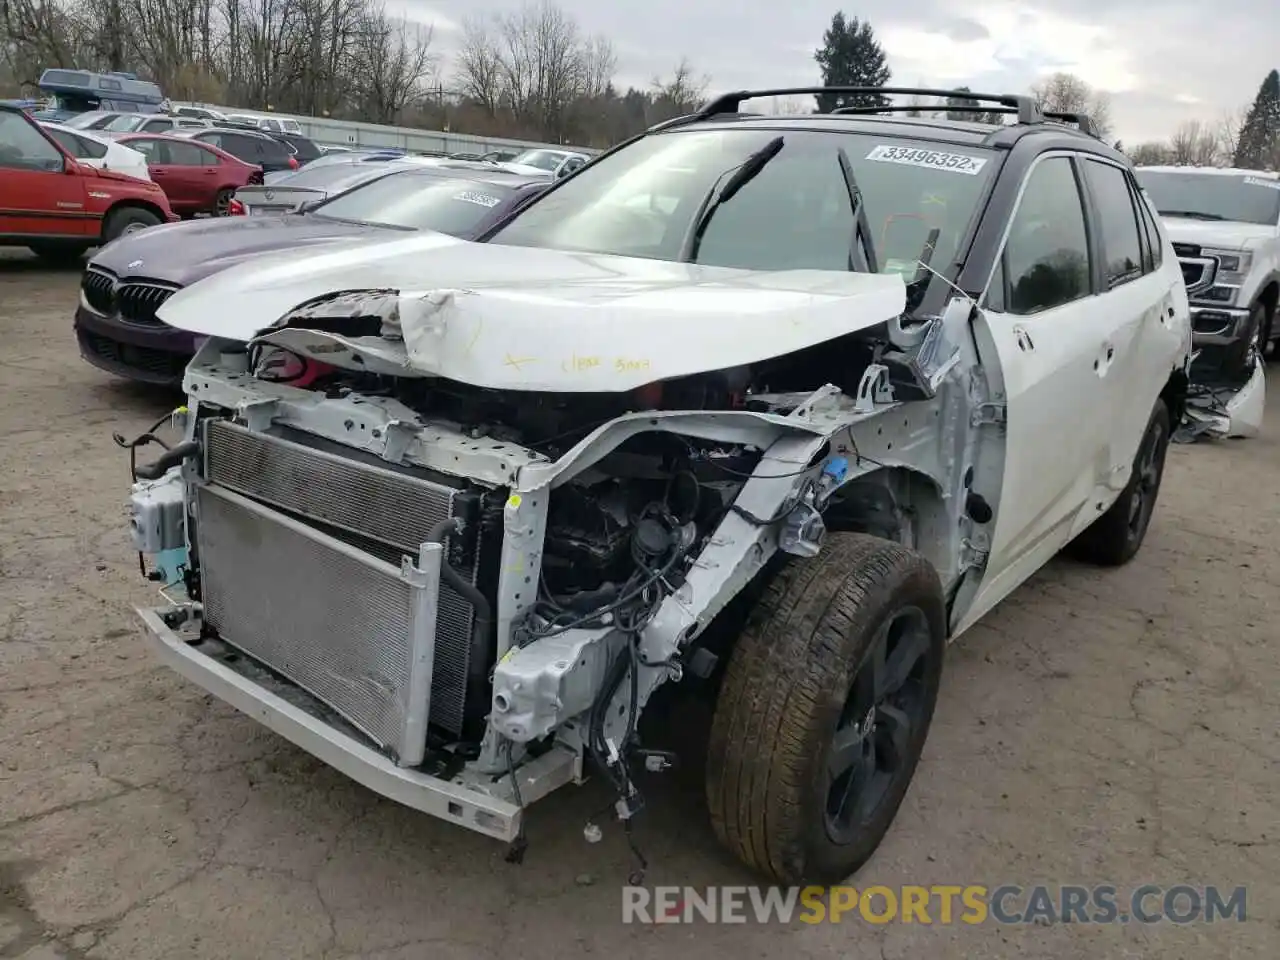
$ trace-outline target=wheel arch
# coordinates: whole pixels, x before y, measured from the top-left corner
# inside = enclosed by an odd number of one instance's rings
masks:
[[[824,516],[828,528],[835,531],[866,533],[894,541],[919,553],[927,559],[945,583],[953,564],[948,559],[952,546],[950,533],[954,525],[943,488],[937,479],[925,471],[908,465],[887,465],[856,476],[837,490]]]
[[[1275,337],[1278,332],[1275,323],[1280,305],[1280,277],[1274,275],[1264,284],[1255,301],[1261,303],[1265,306],[1268,320],[1271,324],[1269,333],[1271,338]]]
[[[923,470],[904,465],[885,465],[853,477],[834,492],[823,513],[824,524],[830,533],[859,533],[896,543],[921,555],[933,568],[944,585],[954,576],[959,544],[953,533],[957,529],[939,481]],[[703,648],[715,657],[711,678],[713,689],[719,686],[725,665],[756,602],[785,566],[808,561],[777,549],[751,580],[730,600],[694,641],[693,649]]]
[[[1188,374],[1183,370],[1175,367],[1160,392],[1159,398],[1165,405],[1169,413],[1171,427],[1175,430],[1182,420],[1186,407],[1189,383]]]

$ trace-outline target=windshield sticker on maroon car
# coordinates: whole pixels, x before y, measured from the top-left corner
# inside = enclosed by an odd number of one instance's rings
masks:
[[[877,146],[866,156],[867,160],[916,166],[969,175],[977,175],[988,161],[984,158],[939,151],[881,144]]]
[[[1264,187],[1275,190],[1280,190],[1280,179],[1274,180],[1255,177],[1244,177],[1244,184]]]
[[[464,191],[455,195],[453,199],[459,200],[480,205],[485,207],[492,208],[500,203],[500,198],[484,194],[471,191]]]

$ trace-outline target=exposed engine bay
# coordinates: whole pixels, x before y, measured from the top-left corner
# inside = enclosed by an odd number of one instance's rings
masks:
[[[721,655],[712,623],[754,581],[774,553],[816,556],[828,529],[859,531],[920,546],[951,586],[982,559],[982,534],[943,505],[965,503],[966,474],[952,466],[973,444],[960,342],[937,320],[917,330],[904,349],[885,324],[753,364],[674,378],[610,394],[487,389],[432,375],[399,376],[324,362],[325,352],[271,341],[205,341],[185,376],[189,405],[179,422],[185,438],[135,474],[134,526],[156,534],[136,540],[170,590],[184,588],[188,598],[148,624],[185,637],[170,653],[170,664],[207,686],[205,659],[216,659],[231,702],[277,698],[281,729],[299,743],[347,736],[344,754],[364,757],[348,773],[393,796],[406,778],[421,789],[404,802],[509,840],[520,839],[523,805],[582,775],[587,759],[616,787],[618,817],[626,822],[642,807],[634,769],[662,770],[674,758],[638,742],[638,718],[654,690],[687,674],[711,678]],[[324,324],[344,336],[371,335],[360,318],[328,319]],[[299,593],[308,599],[276,614],[279,596]],[[888,410],[902,411],[892,425],[872,426]]]

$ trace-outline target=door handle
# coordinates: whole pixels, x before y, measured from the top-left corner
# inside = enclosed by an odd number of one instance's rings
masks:
[[[1030,352],[1035,350],[1034,343],[1026,329],[1022,325],[1014,326],[1015,339],[1020,350],[1024,352]]]

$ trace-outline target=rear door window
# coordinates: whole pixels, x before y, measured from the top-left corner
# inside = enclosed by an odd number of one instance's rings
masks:
[[[289,158],[293,155],[293,151],[283,143],[275,140],[263,138],[260,142],[261,158],[267,162],[287,165]]]
[[[1126,172],[1122,168],[1087,158],[1084,162],[1085,177],[1093,196],[1099,222],[1104,259],[1104,276],[1109,289],[1143,276],[1142,244],[1139,233],[1139,221],[1134,206]]]
[[[164,165],[169,163],[168,141],[149,138],[140,138],[127,141],[124,145],[143,154],[148,164],[153,165]]]
[[[219,133],[221,148],[242,160],[256,163],[259,155],[257,138],[252,138],[233,133]]]
[[[197,167],[209,165],[214,161],[214,155],[202,149],[194,143],[184,142],[166,143],[171,164],[179,166],[192,167]]]

